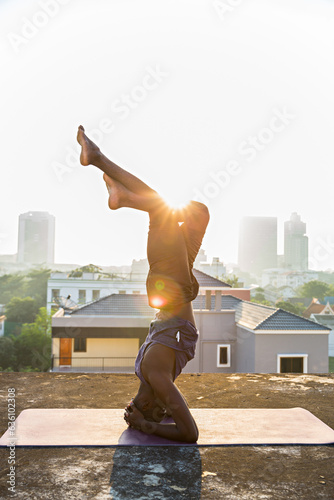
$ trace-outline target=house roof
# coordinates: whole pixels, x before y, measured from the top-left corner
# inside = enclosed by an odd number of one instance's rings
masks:
[[[260,330],[289,330],[293,331],[304,330],[323,330],[327,328],[313,321],[280,309],[238,299],[229,295],[226,295],[222,297],[222,309],[232,308],[236,310],[235,319],[238,324],[257,331]]]
[[[226,310],[235,309],[239,302],[243,301],[242,300],[231,295],[222,295],[221,298],[221,309]],[[204,295],[198,295],[194,301],[193,302],[193,306],[194,310],[200,310],[205,309],[206,305],[206,296]],[[211,309],[213,310],[215,307],[215,295],[211,295]]]
[[[85,305],[79,307],[72,312],[71,316],[75,315],[100,316],[113,316],[117,315],[122,316],[132,316],[153,317],[156,310],[152,308],[148,305],[147,294],[112,294]]]
[[[231,285],[226,283],[203,272],[196,269],[193,269],[193,273],[198,282],[200,287],[227,288],[231,288]]]
[[[314,321],[307,319],[286,311],[239,299],[231,295],[221,295],[221,306],[222,310],[235,310],[235,319],[238,324],[256,331],[261,330],[290,330],[294,331],[303,330],[322,330],[331,329]],[[146,294],[112,294],[96,301],[82,306],[71,312],[71,316],[120,316],[145,317],[153,318],[156,310],[150,307],[148,303]],[[195,310],[205,309],[206,301],[205,295],[199,295],[193,302],[193,306]],[[214,309],[216,296],[212,295],[211,300],[211,308]]]
[[[278,309],[266,319],[256,326],[255,330],[290,330],[294,331],[303,330],[323,330],[327,328],[315,322],[286,311]]]
[[[325,305],[319,303],[318,299],[314,298],[313,297],[312,301],[305,311],[302,313],[304,318],[310,318],[311,314],[318,314],[322,312],[322,311],[325,307]]]

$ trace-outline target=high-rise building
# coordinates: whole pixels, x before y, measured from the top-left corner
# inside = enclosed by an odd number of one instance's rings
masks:
[[[305,235],[306,231],[306,223],[302,222],[300,216],[295,211],[291,216],[289,221],[284,222],[284,257],[285,267],[293,270],[300,271],[300,270],[304,271],[308,269],[308,237]]]
[[[239,236],[238,264],[241,270],[250,273],[259,274],[265,269],[277,267],[277,217],[263,217],[247,216],[242,219],[240,227]]]
[[[18,252],[18,256],[17,259],[19,263],[24,263],[41,264],[46,263],[50,264],[54,263],[55,229],[55,217],[47,212],[28,212],[19,216]]]

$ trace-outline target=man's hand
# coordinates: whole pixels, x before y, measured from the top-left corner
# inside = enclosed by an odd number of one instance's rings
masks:
[[[156,426],[156,422],[150,422],[146,420],[143,415],[136,407],[132,401],[125,407],[124,419],[130,427],[141,431],[147,434],[153,434],[155,430]]]
[[[132,401],[127,405],[126,409],[125,407],[124,419],[130,427],[138,430],[142,430],[143,425],[145,421],[145,419],[143,415],[136,407]]]

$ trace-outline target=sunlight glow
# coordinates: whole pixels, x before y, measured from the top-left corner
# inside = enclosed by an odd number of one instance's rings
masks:
[[[163,298],[159,297],[153,297],[150,302],[153,307],[158,309],[162,307],[165,303],[166,302]]]
[[[164,200],[167,204],[168,206],[174,210],[180,210],[184,208],[189,204],[190,200],[185,200],[184,195],[183,197],[181,193],[179,196],[175,195],[171,196],[164,196]]]

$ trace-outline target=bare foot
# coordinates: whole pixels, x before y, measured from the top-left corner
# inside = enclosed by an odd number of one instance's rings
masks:
[[[111,178],[106,174],[104,172],[103,178],[106,184],[109,195],[108,205],[111,210],[115,210],[119,208],[129,206],[130,196],[131,198],[131,193],[120,183]]]
[[[86,136],[84,127],[81,124],[78,129],[77,138],[78,143],[80,144],[82,148],[80,156],[80,160],[81,164],[86,166],[90,164],[95,165],[97,160],[101,154],[100,150],[96,144],[94,143]]]

